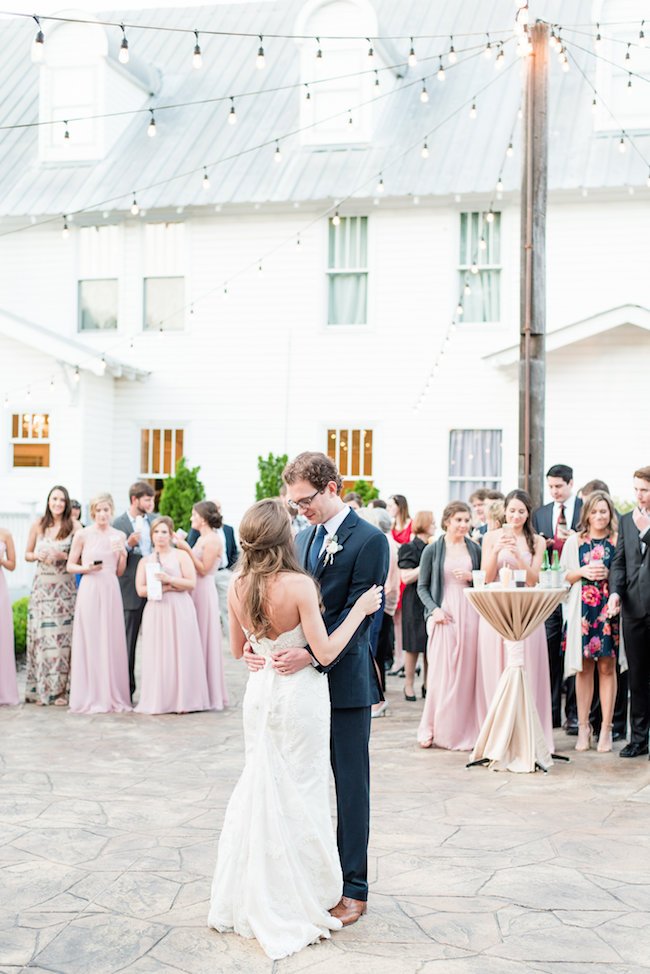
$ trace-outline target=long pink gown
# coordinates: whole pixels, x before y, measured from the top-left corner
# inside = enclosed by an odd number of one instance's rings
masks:
[[[125,540],[122,533],[112,529],[101,531],[93,525],[84,529],[85,533],[82,563],[85,567],[97,560],[103,561],[101,570],[82,575],[76,602],[72,641],[70,681],[70,712],[88,714],[130,711],[129,673],[122,599],[116,571],[119,554],[111,549],[111,542],[118,538]]]
[[[0,568],[0,705],[17,705],[19,700],[16,673],[12,608],[7,582],[2,568]]]
[[[524,640],[524,665],[549,750],[553,752],[552,712],[549,663],[545,627],[542,625]],[[479,622],[476,691],[477,716],[479,728],[484,721],[506,663],[506,652],[504,640],[482,617]],[[500,552],[497,563],[499,568],[507,564],[511,567],[519,567],[513,556],[506,552]],[[525,552],[524,557],[529,565],[532,561],[531,552]]]
[[[462,592],[469,583],[455,579],[454,570],[472,571],[470,555],[464,555],[459,558],[446,558],[444,566],[444,593],[441,607],[449,618],[447,624],[435,624],[429,641],[427,653],[428,663],[427,694],[417,736],[419,744],[425,748],[434,744],[442,748],[458,750],[472,750],[479,730],[476,718],[475,690],[478,624],[478,615]]]
[[[140,699],[135,711],[148,714],[179,713],[211,709],[206,672],[196,613],[189,591],[168,591],[163,593],[161,601],[147,601],[142,618],[141,685]],[[182,577],[177,553],[172,550],[161,561],[162,570],[171,576]],[[151,561],[156,556],[148,556]]]
[[[218,558],[210,571],[202,576],[197,573],[196,586],[191,593],[196,612],[202,647],[209,693],[210,709],[221,710],[229,703],[224,671],[219,601],[214,580],[222,560]],[[195,553],[202,558],[202,543],[200,539],[196,544]]]

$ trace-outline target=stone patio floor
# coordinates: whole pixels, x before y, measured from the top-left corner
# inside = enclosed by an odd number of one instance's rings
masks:
[[[526,974],[633,974],[650,969],[650,765],[647,759],[620,760],[618,754],[574,753],[575,740],[557,731],[556,750],[571,754],[571,763],[554,766],[548,774],[518,775],[465,768],[466,754],[417,748],[415,734],[421,706],[404,701],[402,680],[389,677],[390,716],[373,721],[369,913],[356,924],[287,959],[271,962],[254,942],[207,930],[206,917],[218,837],[226,803],[242,766],[241,700],[247,673],[228,656],[226,664],[233,705],[226,712],[149,717],[132,714],[85,717],[52,707],[0,708],[0,972],[55,974],[232,974]]]

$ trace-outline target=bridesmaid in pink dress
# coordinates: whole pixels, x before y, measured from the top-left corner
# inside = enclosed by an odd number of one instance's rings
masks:
[[[218,595],[215,584],[215,575],[223,563],[223,542],[217,531],[222,525],[222,518],[217,505],[210,501],[203,501],[194,505],[191,518],[191,526],[200,532],[200,537],[192,549],[184,539],[174,535],[175,546],[189,554],[196,572],[196,586],[190,593],[195,607],[201,639],[209,693],[210,709],[221,710],[229,703],[224,673],[221,626]]]
[[[181,713],[211,709],[205,665],[196,614],[190,593],[196,583],[196,575],[191,558],[185,551],[176,551],[171,545],[174,527],[171,518],[164,516],[155,519],[151,525],[151,536],[154,552],[139,562],[136,574],[136,590],[140,596],[148,598],[142,621],[142,663],[140,699],[135,711],[150,714]],[[162,598],[156,601],[148,596],[146,569],[147,564],[158,564],[157,576],[162,584]]]
[[[0,528],[0,705],[8,705],[13,706],[19,703],[16,673],[12,608],[7,582],[2,569],[13,572],[16,563],[15,548],[11,533],[7,530]]]
[[[421,559],[417,592],[425,607],[429,640],[427,653],[428,667],[426,700],[417,735],[420,747],[436,746],[456,750],[471,750],[475,744],[479,728],[476,720],[475,691],[478,622],[478,615],[462,592],[472,580],[471,572],[480,564],[480,547],[467,538],[472,511],[463,501],[452,501],[444,510],[441,525],[446,534],[425,549]]]
[[[513,569],[526,570],[526,585],[532,587],[537,584],[545,546],[544,540],[532,530],[532,500],[527,492],[517,489],[509,493],[505,501],[505,526],[499,530],[486,532],[482,547],[482,567],[486,574],[486,583],[497,580],[499,568],[507,565]],[[524,656],[526,672],[549,750],[554,752],[549,665],[544,625],[540,627],[524,640]],[[479,626],[479,642],[477,676],[477,713],[479,728],[484,720],[506,662],[505,641],[481,618]]]
[[[110,525],[114,510],[112,496],[103,492],[90,501],[90,513],[94,523],[75,534],[67,565],[68,572],[82,575],[76,602],[72,640],[69,706],[71,712],[90,714],[130,711],[129,673],[122,599],[118,579],[126,567],[126,535]]]

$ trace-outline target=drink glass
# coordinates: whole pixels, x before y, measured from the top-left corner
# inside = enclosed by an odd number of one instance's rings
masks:
[[[473,589],[481,589],[485,587],[486,579],[486,575],[485,571],[481,570],[473,570],[472,575]]]
[[[525,569],[514,569],[514,579],[516,588],[521,588],[525,587],[526,583],[526,574],[527,574]]]

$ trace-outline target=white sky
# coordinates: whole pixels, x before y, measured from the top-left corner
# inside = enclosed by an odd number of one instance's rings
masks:
[[[67,5],[55,0],[4,0],[0,5],[0,10],[5,13],[50,14],[64,11],[69,12],[94,12],[115,9],[121,10],[192,6],[190,7],[211,6],[220,3],[254,3],[258,5],[271,0],[213,0],[203,3],[199,0],[152,0],[78,0],[73,4]]]

